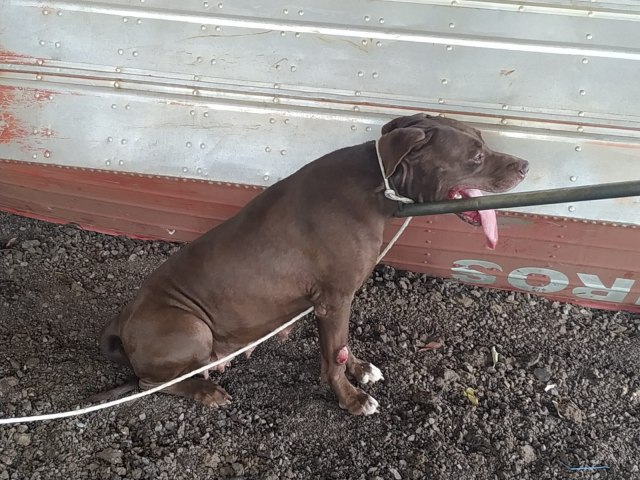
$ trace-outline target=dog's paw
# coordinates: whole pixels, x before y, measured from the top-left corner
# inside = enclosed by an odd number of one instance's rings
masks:
[[[350,366],[349,373],[361,384],[372,384],[379,381],[384,379],[383,375],[379,368],[372,364],[367,362],[358,362]]]
[[[370,363],[363,364],[363,373],[360,379],[359,378],[360,383],[365,384],[370,383],[374,383],[380,380],[384,380],[382,373],[376,366]]]
[[[340,402],[340,407],[346,410],[353,415],[372,415],[378,411],[379,403],[371,396],[359,390],[357,395],[348,402],[344,403]]]
[[[227,405],[231,403],[232,397],[221,387],[215,384],[211,383],[207,387],[203,388],[194,395],[194,399],[205,405],[213,407],[219,407]]]

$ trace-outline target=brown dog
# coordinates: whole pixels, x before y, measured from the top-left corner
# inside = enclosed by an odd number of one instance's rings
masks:
[[[110,359],[132,366],[142,389],[149,389],[223,357],[256,340],[313,305],[317,319],[321,358],[321,378],[333,388],[341,407],[356,415],[374,413],[379,403],[347,380],[346,371],[361,384],[378,381],[383,377],[376,367],[355,357],[347,347],[350,306],[355,292],[371,273],[381,248],[385,226],[398,205],[384,196],[383,179],[374,141],[334,151],[306,165],[294,174],[265,190],[233,217],[182,248],[148,277],[134,300],[103,330],[101,349]],[[395,119],[384,126],[377,145],[385,173],[398,194],[423,202],[479,195],[479,190],[502,193],[518,184],[528,172],[528,161],[488,149],[478,131],[455,120],[418,115]],[[226,405],[231,399],[223,388],[205,378],[190,378],[163,391],[191,398],[208,405]],[[459,216],[470,223],[482,225],[490,246],[496,245],[497,233],[494,212],[466,212]],[[134,387],[130,384],[96,396],[101,400]]]

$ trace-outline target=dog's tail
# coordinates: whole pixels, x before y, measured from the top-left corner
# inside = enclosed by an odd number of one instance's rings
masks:
[[[85,402],[94,403],[107,400],[107,401],[116,399],[120,396],[130,392],[134,390],[138,387],[138,378],[134,376],[128,380],[124,383],[109,390],[104,391],[93,395],[86,399]]]
[[[118,319],[114,319],[103,329],[99,342],[102,353],[113,362],[127,366],[131,366],[129,359],[124,349],[122,341],[119,335],[117,327],[118,323]]]

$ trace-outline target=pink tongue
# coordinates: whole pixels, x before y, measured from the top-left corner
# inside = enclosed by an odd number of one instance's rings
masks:
[[[498,229],[495,211],[493,210],[482,210],[478,211],[483,229],[487,242],[487,247],[494,250],[498,241]],[[478,197],[482,196],[481,191],[476,189],[465,189],[465,194],[470,197]]]

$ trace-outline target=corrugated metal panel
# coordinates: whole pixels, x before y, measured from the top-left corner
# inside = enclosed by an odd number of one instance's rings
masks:
[[[487,250],[481,230],[470,226],[452,215],[415,218],[384,261],[402,268],[487,286],[532,292],[577,303],[640,312],[640,253],[637,248],[639,227],[624,227],[599,222],[513,213],[504,213],[498,218],[501,233],[499,247],[493,251]],[[46,220],[73,221],[86,228],[108,233],[123,233],[141,238],[161,238],[169,240],[189,241],[234,214],[262,189],[170,177],[153,177],[136,174],[117,174],[105,171],[59,167],[48,165],[0,161],[0,204],[6,210]],[[398,219],[385,231],[385,240],[389,240],[402,222]]]
[[[126,0],[104,2],[3,0],[0,6],[0,158],[259,185],[268,185],[316,157],[335,148],[374,138],[389,117],[420,111],[439,113],[477,123],[493,147],[530,159],[532,172],[519,191],[640,178],[640,82],[640,4],[634,1],[540,1],[431,0],[397,1],[334,0],[293,2]],[[545,214],[640,224],[637,212],[640,199],[630,199],[525,209]]]

